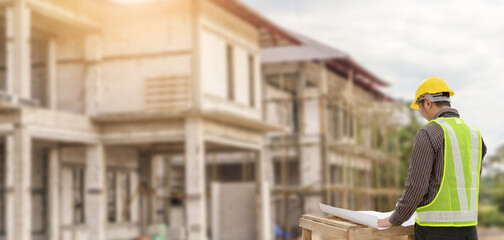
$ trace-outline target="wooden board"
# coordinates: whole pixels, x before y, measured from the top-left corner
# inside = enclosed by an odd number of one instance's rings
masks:
[[[298,225],[303,228],[303,239],[311,239],[311,232],[318,232],[329,237],[339,239],[358,240],[375,239],[392,237],[403,236],[408,236],[408,239],[414,239],[414,226],[405,227],[399,226],[394,226],[384,230],[380,230],[363,225],[352,222],[351,221],[333,216],[319,217],[306,214],[301,217]]]

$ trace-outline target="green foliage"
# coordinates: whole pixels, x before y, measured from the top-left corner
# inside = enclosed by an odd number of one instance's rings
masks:
[[[504,227],[504,172],[500,171],[492,171],[491,173],[481,178],[480,183],[479,210],[479,223],[489,226],[497,226]],[[495,165],[504,163],[504,144],[498,148],[495,154],[484,159],[484,167],[488,170],[496,170]]]
[[[497,211],[496,212],[495,206],[489,205],[491,206],[485,205],[480,205],[479,208],[478,219],[478,223],[483,225],[490,226],[504,227],[504,213]]]
[[[413,146],[416,134],[422,125],[418,120],[417,116],[415,114],[415,110],[409,108],[411,101],[403,103],[406,108],[408,112],[409,122],[399,130],[397,137],[398,137],[399,151],[399,157],[401,162],[400,167],[400,182],[404,183],[406,180],[408,172],[410,158],[412,153]]]

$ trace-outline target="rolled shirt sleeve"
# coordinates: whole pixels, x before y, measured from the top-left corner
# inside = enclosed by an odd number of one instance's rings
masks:
[[[399,200],[396,206],[396,209],[391,216],[389,220],[392,225],[400,225],[409,219],[416,210],[419,205],[428,191],[433,165],[434,157],[434,150],[426,130],[422,128],[417,132],[414,144],[408,172],[408,177],[405,184],[405,189],[402,196]]]

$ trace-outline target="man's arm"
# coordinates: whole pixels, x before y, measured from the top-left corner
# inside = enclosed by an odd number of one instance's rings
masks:
[[[428,192],[429,182],[433,166],[434,156],[434,150],[430,139],[425,129],[420,129],[416,136],[414,144],[408,172],[408,177],[406,181],[404,193],[397,203],[396,209],[391,216],[389,220],[392,225],[400,225],[409,219],[425,196]]]

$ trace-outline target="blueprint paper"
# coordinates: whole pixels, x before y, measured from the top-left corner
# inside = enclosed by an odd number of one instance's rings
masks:
[[[381,219],[389,217],[392,215],[393,211],[389,212],[364,211],[355,211],[339,208],[334,207],[320,203],[319,202],[319,206],[322,212],[336,216],[342,218],[347,219],[356,223],[379,229],[379,230],[388,229],[386,228],[378,228],[377,223],[378,219]],[[415,224],[415,218],[416,214],[413,214],[409,220],[402,224],[402,226],[410,226]]]

